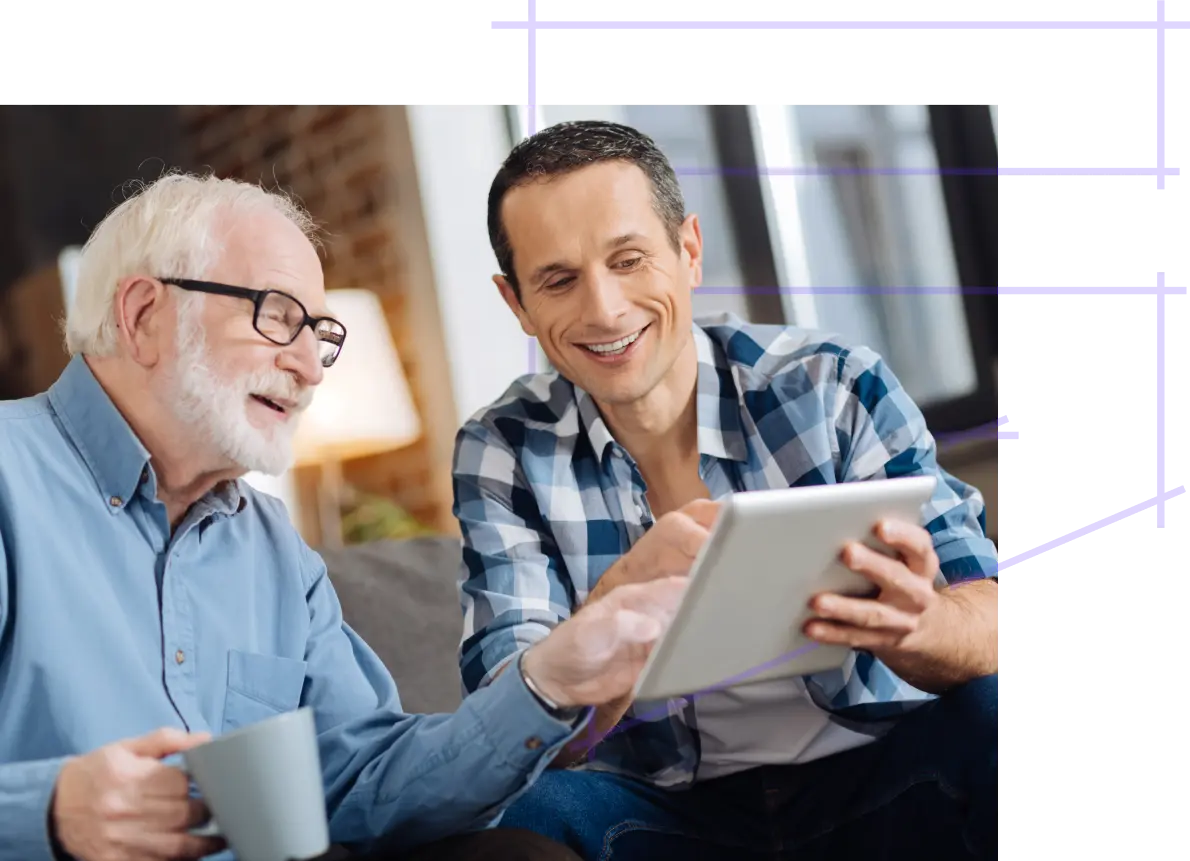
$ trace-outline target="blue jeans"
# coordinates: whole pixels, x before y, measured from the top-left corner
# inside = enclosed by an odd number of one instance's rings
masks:
[[[997,850],[997,675],[991,675],[957,687],[904,717],[879,741],[808,763],[789,766],[762,766],[678,790],[663,790],[627,777],[583,770],[550,770],[505,813],[500,826],[529,829],[567,845],[590,861],[667,858],[813,861],[824,859],[995,858]]]

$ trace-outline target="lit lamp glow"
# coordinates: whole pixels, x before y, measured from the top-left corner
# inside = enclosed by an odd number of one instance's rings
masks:
[[[301,418],[294,440],[295,466],[320,466],[319,519],[323,546],[341,546],[342,461],[402,448],[419,439],[422,429],[380,301],[375,293],[361,288],[327,291],[328,312],[346,327],[347,337],[341,353],[316,390],[313,401]]]

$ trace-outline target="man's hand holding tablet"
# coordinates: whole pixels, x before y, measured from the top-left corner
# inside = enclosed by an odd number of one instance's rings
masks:
[[[875,598],[852,597],[828,593],[815,594],[808,605],[818,615],[803,626],[804,634],[820,643],[868,650],[909,683],[923,690],[938,692],[967,679],[997,672],[998,658],[995,639],[965,637],[962,631],[979,630],[971,616],[997,612],[994,603],[971,599],[978,593],[997,590],[996,580],[983,580],[939,592],[935,587],[940,565],[929,533],[920,526],[891,518],[877,524],[873,535],[900,555],[896,560],[853,541],[845,546],[840,558],[845,566],[869,579],[880,590]]]

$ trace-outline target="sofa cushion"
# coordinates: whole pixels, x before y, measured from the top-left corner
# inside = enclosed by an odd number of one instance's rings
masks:
[[[342,607],[345,620],[379,656],[396,680],[405,712],[454,712],[461,700],[461,679],[458,663],[458,652],[462,631],[462,619],[456,581],[461,559],[461,541],[450,537],[425,537],[399,541],[387,540],[335,549],[319,549]]]

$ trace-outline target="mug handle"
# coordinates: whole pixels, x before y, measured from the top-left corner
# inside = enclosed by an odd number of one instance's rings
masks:
[[[207,822],[188,829],[188,833],[195,836],[204,837],[223,837],[221,830],[212,816]],[[189,770],[182,765],[170,762],[170,766],[182,772],[189,780],[193,781],[193,777]]]

